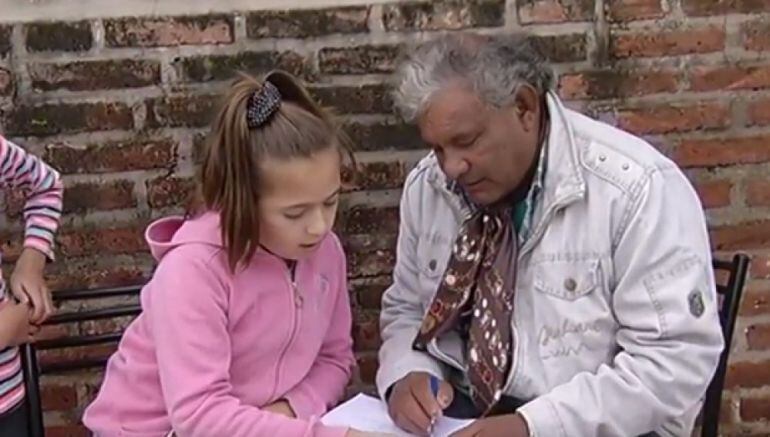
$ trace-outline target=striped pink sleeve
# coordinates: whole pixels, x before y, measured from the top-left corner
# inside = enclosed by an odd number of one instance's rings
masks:
[[[7,188],[21,188],[26,198],[23,214],[25,221],[25,235],[24,246],[39,250],[53,260],[54,237],[58,228],[62,209],[63,185],[58,172],[38,157],[28,153],[23,149],[0,136],[0,187]]]

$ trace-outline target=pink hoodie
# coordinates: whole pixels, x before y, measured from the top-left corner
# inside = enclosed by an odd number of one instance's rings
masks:
[[[345,256],[336,235],[330,234],[311,257],[298,263],[294,288],[284,261],[264,251],[258,251],[248,266],[230,274],[220,234],[219,216],[213,212],[186,221],[178,217],[159,220],[148,227],[146,237],[153,255],[160,262],[152,279],[143,289],[141,297],[143,312],[127,329],[116,352],[109,360],[101,391],[84,414],[84,424],[99,436],[162,437],[171,430],[183,437],[307,436],[320,437],[344,436],[346,429],[323,426],[317,419],[341,398],[354,362],[350,332],[351,318],[346,280]],[[264,406],[281,399],[287,399],[299,418],[295,419],[259,410]]]

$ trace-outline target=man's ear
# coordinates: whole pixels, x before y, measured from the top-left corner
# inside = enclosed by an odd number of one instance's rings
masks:
[[[541,105],[541,100],[539,94],[535,88],[528,84],[525,84],[518,87],[514,100],[515,113],[524,130],[528,132],[539,130],[539,125],[540,115],[542,110]]]

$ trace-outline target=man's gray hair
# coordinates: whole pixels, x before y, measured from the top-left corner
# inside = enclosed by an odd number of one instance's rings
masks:
[[[545,57],[541,54],[533,37],[527,34],[481,35],[470,33],[458,33],[444,35],[420,44],[409,51],[397,70],[395,78],[394,100],[397,108],[407,121],[413,121],[419,116],[436,92],[453,83],[464,82],[472,88],[484,102],[499,107],[509,104],[520,84],[530,84],[541,96],[554,87],[555,75]]]

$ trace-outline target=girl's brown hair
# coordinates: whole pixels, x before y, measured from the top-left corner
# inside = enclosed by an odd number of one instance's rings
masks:
[[[199,175],[196,195],[190,213],[211,210],[220,213],[222,239],[226,248],[230,268],[234,270],[239,262],[249,262],[259,245],[259,228],[258,209],[260,193],[259,162],[266,156],[278,158],[308,157],[319,151],[336,146],[352,157],[349,145],[332,115],[317,104],[298,80],[286,72],[275,71],[266,75],[263,81],[242,73],[231,87],[214,120],[209,138],[205,146],[203,162]],[[264,95],[263,87],[272,88],[280,93],[278,108],[256,127],[253,115],[246,115],[250,111],[262,111],[266,108],[255,108],[254,97]]]

